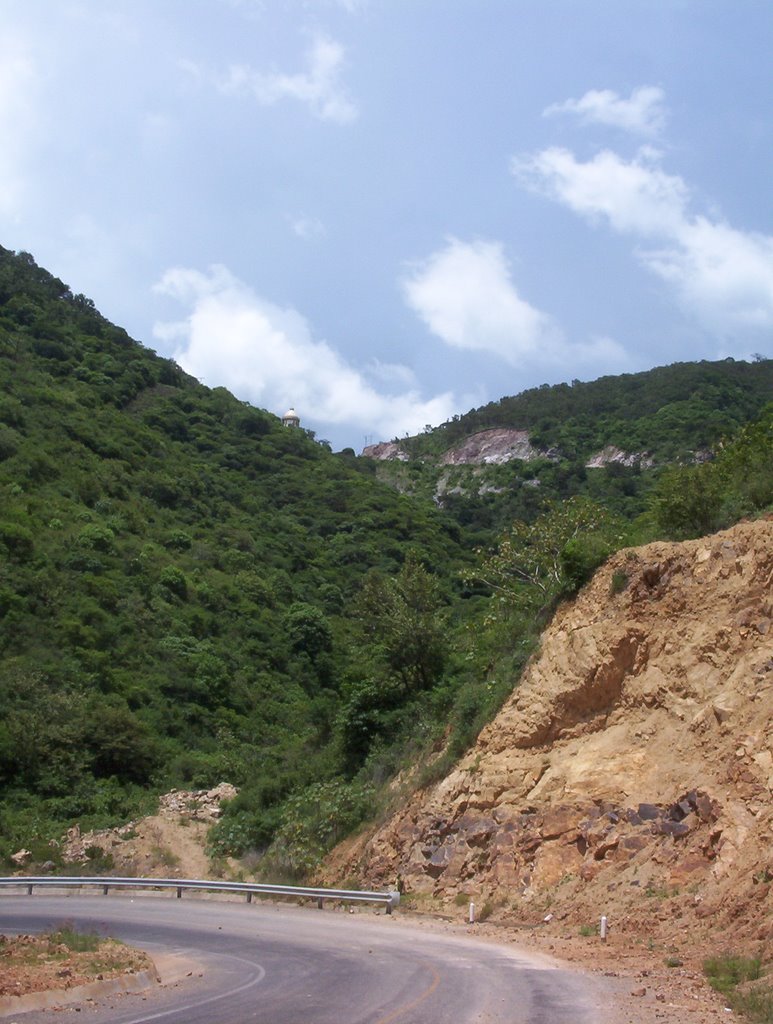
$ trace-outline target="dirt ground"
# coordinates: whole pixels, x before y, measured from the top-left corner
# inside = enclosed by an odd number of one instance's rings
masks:
[[[110,939],[101,942],[95,951],[76,952],[47,936],[26,935],[11,937],[0,935],[0,996],[19,996],[34,992],[75,988],[85,984],[154,969],[152,961],[146,954]]]

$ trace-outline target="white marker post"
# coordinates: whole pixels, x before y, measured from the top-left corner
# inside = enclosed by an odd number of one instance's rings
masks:
[[[600,938],[602,942],[606,942],[607,938],[607,917],[605,916],[601,916],[600,923]]]
[[[469,923],[474,925],[475,921],[475,906],[474,902],[470,902],[469,907]]]

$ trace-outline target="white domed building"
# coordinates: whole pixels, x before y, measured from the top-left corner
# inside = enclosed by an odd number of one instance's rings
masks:
[[[282,417],[282,422],[284,426],[297,428],[300,427],[300,419],[294,408],[290,408]]]

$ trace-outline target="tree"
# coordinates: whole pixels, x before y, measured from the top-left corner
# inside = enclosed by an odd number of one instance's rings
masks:
[[[302,602],[295,602],[289,608],[284,617],[283,623],[293,650],[306,652],[313,661],[322,653],[332,650],[332,631],[329,621],[319,608]]]
[[[387,578],[378,573],[371,573],[366,580],[355,609],[361,632],[361,644],[386,672],[397,679],[405,693],[429,689],[441,675],[448,654],[441,612],[441,600],[437,580],[424,567],[414,553],[409,553],[397,577]]]
[[[531,608],[540,613],[551,607],[558,598],[577,589],[608,556],[624,543],[623,521],[603,507],[584,497],[574,497],[564,502],[550,502],[543,513],[531,524],[520,521],[515,522],[493,553],[484,556],[472,578],[486,584],[509,605]]]

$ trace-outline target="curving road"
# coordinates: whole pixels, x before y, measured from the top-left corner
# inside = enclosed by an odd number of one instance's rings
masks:
[[[156,1020],[163,1024],[375,1024],[586,1024],[611,1017],[601,1009],[603,994],[600,983],[513,948],[442,931],[411,927],[385,915],[345,913],[284,906],[142,896],[5,896],[0,896],[0,933],[33,932],[70,920],[80,929],[109,934],[148,951],[155,959],[170,952],[186,959],[182,982],[154,990],[151,995],[113,998],[83,1010],[82,1017],[94,1024],[142,1024]],[[52,1011],[12,1015],[15,1022],[30,1024],[51,1020]]]

